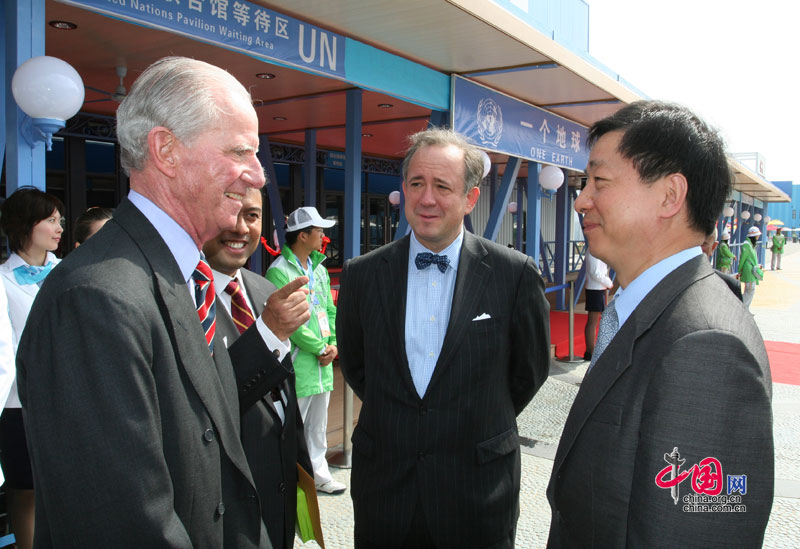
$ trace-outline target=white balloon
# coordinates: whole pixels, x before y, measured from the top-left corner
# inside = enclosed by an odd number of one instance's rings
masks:
[[[745,210],[746,211],[742,211],[741,216],[742,219],[745,220],[749,219],[751,215],[749,211]]]
[[[547,190],[556,190],[564,183],[564,173],[559,167],[548,165],[543,167],[539,175],[539,182],[542,187]]]
[[[509,213],[513,214],[517,213],[518,207],[517,203],[515,202],[509,202],[507,208]]]
[[[754,221],[758,222],[762,220],[762,216],[760,213],[756,213],[753,217]]]
[[[66,120],[75,115],[82,106],[84,99],[84,88],[81,77],[73,67],[61,59],[48,56],[40,56],[29,59],[17,68],[12,79],[12,93],[17,104],[30,118],[48,118]]]
[[[768,216],[764,217],[764,223],[769,223],[771,220],[772,219]]]
[[[400,192],[395,190],[396,191],[392,191],[389,195],[389,200],[390,204],[395,205],[395,206],[400,204]]]
[[[723,211],[723,216],[725,217],[729,217],[733,216],[734,212],[734,210],[732,207],[728,206],[726,206]]]

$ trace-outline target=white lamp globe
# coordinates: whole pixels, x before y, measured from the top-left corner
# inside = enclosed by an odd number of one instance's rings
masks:
[[[508,212],[512,214],[516,214],[518,209],[518,206],[516,202],[510,202],[507,207]]]
[[[396,206],[400,204],[400,200],[401,196],[399,191],[395,190],[396,191],[392,191],[389,195],[389,201],[392,205]]]
[[[744,221],[745,220],[749,219],[751,215],[750,212],[745,210],[741,213],[741,217]]]
[[[542,187],[547,190],[556,190],[564,183],[564,173],[559,167],[548,165],[543,167],[539,175],[539,182]]]
[[[771,221],[771,217],[767,216],[763,218],[765,223],[769,223]]]
[[[14,98],[21,110],[34,119],[40,118],[66,120],[75,115],[82,106],[84,99],[84,88],[81,77],[73,67],[61,59],[48,56],[39,56],[28,60],[18,67],[13,76],[11,85]]]
[[[760,213],[756,213],[753,217],[754,221],[759,222],[762,220],[762,216]]]
[[[483,158],[483,177],[485,178],[488,174],[491,168],[491,159],[487,153],[481,149],[481,153]]]
[[[723,216],[725,217],[729,217],[733,216],[734,212],[734,210],[732,207],[728,206],[726,206],[723,211]]]

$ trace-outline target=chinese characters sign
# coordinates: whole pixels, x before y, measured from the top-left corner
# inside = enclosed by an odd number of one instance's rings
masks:
[[[344,78],[345,37],[245,0],[65,0],[66,3],[120,18],[141,23],[149,27],[170,31],[311,71]]]
[[[526,103],[460,77],[454,75],[452,86],[452,128],[469,137],[479,146],[488,150],[543,163],[550,164],[582,172],[588,160],[588,151],[585,144],[587,128],[545,110]]]

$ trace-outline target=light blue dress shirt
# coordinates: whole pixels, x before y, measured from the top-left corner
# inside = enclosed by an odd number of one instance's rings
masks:
[[[697,256],[703,253],[701,248],[697,246],[684,250],[664,259],[647,269],[635,279],[624,289],[620,287],[616,293],[614,300],[620,329],[635,309],[656,285],[677,268]]]
[[[424,395],[434,371],[442,346],[449,320],[458,266],[463,238],[463,227],[461,233],[450,245],[437,254],[447,256],[450,263],[443,274],[435,264],[421,270],[416,268],[415,259],[418,253],[433,252],[422,245],[411,231],[408,265],[407,297],[405,323],[405,347],[411,375],[419,397]]]

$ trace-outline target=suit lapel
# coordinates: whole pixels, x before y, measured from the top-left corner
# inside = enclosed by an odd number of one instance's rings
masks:
[[[389,328],[389,350],[390,356],[401,357],[401,375],[408,389],[413,395],[417,395],[410,372],[405,346],[405,329],[406,303],[408,279],[408,259],[410,240],[410,236],[407,235],[395,244],[390,244],[391,248],[382,257],[381,272],[376,274],[379,285],[379,292],[384,314],[384,320]]]
[[[637,341],[656,321],[673,300],[695,282],[714,273],[704,256],[698,256],[677,268],[651,290],[626,321],[584,380],[572,406],[563,431],[554,461],[554,474],[560,468],[588,418],[618,379],[631,366],[633,350]]]
[[[220,354],[215,362],[208,350],[200,323],[186,283],[168,247],[149,221],[126,199],[116,210],[114,219],[134,240],[149,263],[153,273],[156,294],[164,321],[173,333],[176,357],[181,365],[217,429],[224,448],[231,460],[247,478],[252,479],[239,439],[238,400],[227,397],[222,382],[232,384],[234,395],[236,388],[229,357],[220,340],[215,347],[215,352]]]
[[[457,351],[467,329],[472,321],[470,306],[479,303],[486,288],[493,268],[485,260],[488,253],[477,237],[465,231],[462,245],[448,326],[440,354],[429,385],[428,392],[433,387],[451,361],[452,355]]]

